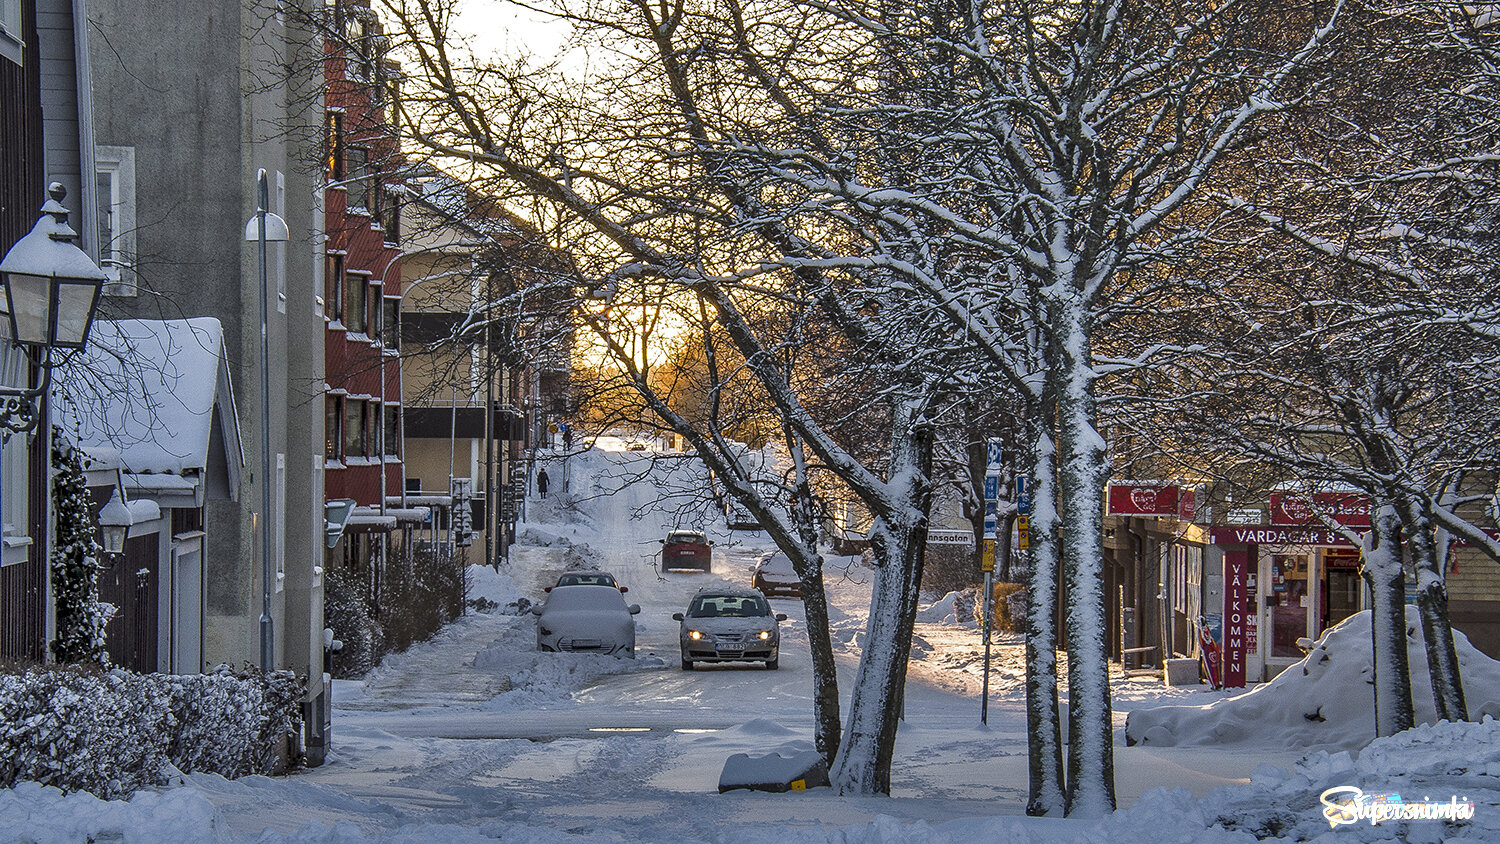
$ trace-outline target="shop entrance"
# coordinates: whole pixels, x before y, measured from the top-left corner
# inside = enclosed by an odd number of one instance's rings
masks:
[[[1328,549],[1323,552],[1324,572],[1319,632],[1337,624],[1361,609],[1362,580],[1359,575],[1359,551],[1352,549]]]
[[[1260,624],[1265,669],[1267,680],[1305,655],[1298,645],[1299,639],[1317,636],[1321,592],[1319,578],[1309,576],[1316,556],[1311,550],[1288,553],[1272,551],[1261,555],[1262,610]]]

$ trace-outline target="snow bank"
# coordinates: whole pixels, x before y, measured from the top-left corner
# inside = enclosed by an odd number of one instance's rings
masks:
[[[936,601],[919,609],[916,620],[923,623],[950,625],[975,626],[974,611],[975,594],[973,589],[961,591],[950,592]]]
[[[1166,706],[1130,712],[1126,726],[1127,743],[1169,746],[1246,745],[1358,749],[1374,737],[1373,669],[1370,612],[1360,612],[1327,631],[1304,659],[1286,669],[1270,682],[1239,695],[1199,706]],[[1474,648],[1461,632],[1454,633],[1469,711],[1479,714],[1489,702],[1500,701],[1500,664]],[[1427,669],[1423,637],[1416,607],[1407,607],[1407,638],[1416,722],[1431,723],[1437,719]]]
[[[0,790],[0,836],[6,840],[35,842],[39,844],[71,844],[82,841],[120,841],[129,844],[148,844],[152,842],[217,842],[230,840],[222,832],[224,824],[217,810],[201,792],[190,788],[172,789],[161,793],[141,791],[129,800],[101,800],[86,792],[65,795],[58,789],[33,783],[22,783],[12,789]]]
[[[468,599],[473,600],[482,598],[502,607],[515,603],[525,595],[515,584],[509,573],[497,571],[489,566],[477,565],[470,565],[467,569]]]

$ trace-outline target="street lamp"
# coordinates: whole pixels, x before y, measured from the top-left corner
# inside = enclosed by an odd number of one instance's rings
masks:
[[[49,199],[42,207],[42,215],[29,233],[14,244],[0,262],[0,280],[3,284],[13,343],[23,349],[41,372],[41,382],[33,387],[0,386],[0,427],[3,437],[34,429],[40,420],[36,404],[50,386],[51,368],[59,363],[51,358],[52,349],[76,350],[85,347],[106,275],[74,242],[78,234],[67,224],[68,210],[61,204],[67,193],[61,184],[53,181],[48,187]]]
[[[270,672],[274,659],[274,633],[271,612],[271,475],[269,406],[270,402],[269,367],[267,264],[268,241],[289,241],[289,229],[284,219],[268,210],[269,194],[267,171],[259,168],[257,175],[257,209],[245,228],[245,240],[258,243],[258,264],[260,327],[261,432],[262,552],[262,583],[263,611],[260,619],[262,672]]]

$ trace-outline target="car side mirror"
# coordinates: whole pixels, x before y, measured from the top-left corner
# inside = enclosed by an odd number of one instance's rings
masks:
[[[621,593],[629,593],[629,588],[622,585],[618,587]]]
[[[787,614],[783,613],[776,613],[774,617],[778,621],[784,621],[788,620]]]
[[[638,614],[641,612],[641,608],[639,604],[631,604],[628,608],[629,613],[632,615]]]
[[[673,620],[681,622],[685,619],[684,613],[679,612],[677,613],[673,613],[672,618]]]
[[[715,541],[711,540],[706,543],[710,546],[714,546],[716,544]]]
[[[544,587],[544,591],[545,593],[549,593],[553,590],[554,586],[547,586],[549,587]]]
[[[660,538],[659,543],[663,545],[667,544],[667,543],[666,539],[661,539]]]
[[[544,609],[544,605],[539,604],[531,606],[529,611],[534,615],[541,615]]]

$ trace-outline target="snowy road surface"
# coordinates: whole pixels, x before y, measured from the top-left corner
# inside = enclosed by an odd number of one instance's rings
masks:
[[[652,465],[654,453],[597,449],[550,465],[554,495],[532,503],[521,541],[500,573],[478,568],[474,590],[502,603],[524,596],[534,600],[568,565],[593,564],[613,572],[638,604],[638,659],[536,652],[534,615],[470,614],[406,653],[392,655],[365,680],[336,683],[332,750],[326,765],[284,778],[223,779],[199,774],[123,809],[70,797],[75,823],[48,840],[81,840],[64,830],[110,831],[111,810],[134,819],[119,822],[121,840],[202,840],[204,828],[223,841],[747,841],[1070,841],[1082,836],[1115,844],[1248,840],[1242,833],[1205,832],[1206,810],[1193,800],[1223,785],[1245,784],[1263,762],[1290,769],[1301,753],[1267,748],[1116,747],[1116,781],[1122,809],[1158,786],[1181,786],[1181,792],[1154,791],[1098,828],[1075,821],[1015,818],[1023,813],[1027,782],[1022,651],[1017,637],[998,637],[988,726],[979,724],[980,639],[973,624],[943,622],[937,609],[918,625],[890,798],[838,798],[825,789],[782,795],[716,791],[719,773],[730,754],[811,747],[811,678],[801,603],[774,599],[773,608],[785,613],[780,671],[747,664],[679,670],[676,622],[669,618],[704,584],[747,583],[749,566],[769,544],[760,533],[730,533],[702,513],[700,470],[686,459]],[[849,559],[830,570],[831,615],[846,700],[869,603],[868,571]],[[1258,784],[1212,798],[1216,807],[1244,801],[1242,829],[1266,823],[1260,815],[1296,804],[1296,816],[1275,823],[1316,822],[1316,795],[1303,795],[1315,780],[1261,774]],[[668,527],[706,526],[715,542],[712,574],[660,574],[655,563],[659,539]],[[1118,727],[1130,709],[1166,702],[1205,703],[1223,694],[1166,689],[1154,679],[1115,678]],[[48,796],[26,793],[26,812],[43,811]],[[1487,764],[1500,774],[1500,731],[1494,731],[1497,761]],[[1343,770],[1324,754],[1321,775]],[[0,833],[9,806],[0,793]]]

